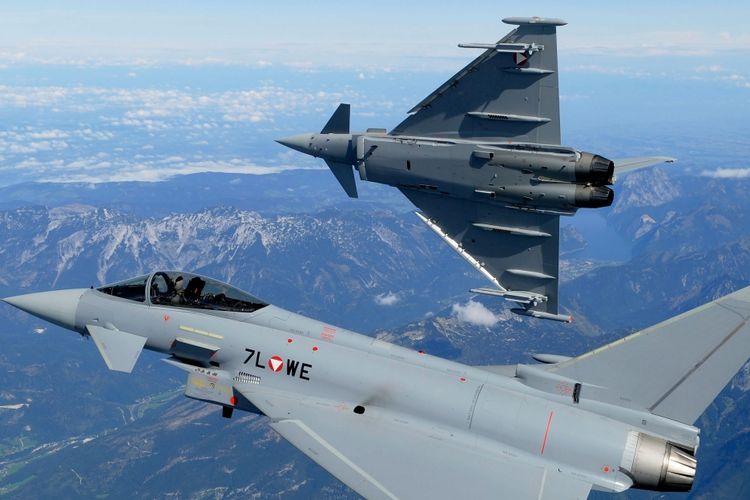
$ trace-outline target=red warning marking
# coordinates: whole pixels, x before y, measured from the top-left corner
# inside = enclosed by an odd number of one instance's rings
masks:
[[[328,341],[332,341],[334,338],[336,333],[336,329],[332,327],[328,326],[324,326],[321,333],[321,339]]]
[[[466,378],[465,377],[461,377],[460,376],[459,381],[463,383],[466,382]]]
[[[546,445],[550,428],[552,419],[554,413],[552,410],[549,415],[547,424],[543,440],[541,447],[540,454],[543,456]]]
[[[279,372],[282,370],[283,366],[283,361],[281,357],[277,356],[274,356],[269,359],[268,364],[269,369],[270,369],[275,372]]]
[[[237,403],[237,398],[235,396],[231,396],[233,397],[230,397],[230,401],[229,401],[232,406],[236,405]]]
[[[165,321],[169,321],[170,320],[170,316],[168,314],[164,314],[163,316],[163,320]]]
[[[558,392],[565,395],[571,395],[573,392],[574,388],[570,384],[563,382],[559,382],[555,387]]]
[[[610,472],[610,468],[608,466],[604,466],[602,470],[606,473]]]
[[[313,346],[312,349],[313,352],[317,352],[318,351],[318,347],[317,346]]]
[[[291,344],[293,341],[293,339],[292,338],[288,338],[287,341],[287,343]]]

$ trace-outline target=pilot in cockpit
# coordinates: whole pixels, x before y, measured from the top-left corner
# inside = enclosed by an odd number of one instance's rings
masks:
[[[174,294],[171,299],[171,303],[175,305],[181,304],[185,302],[184,297],[184,287],[185,285],[183,276],[179,275],[174,282]]]
[[[184,292],[184,296],[188,301],[193,302],[198,302],[202,298],[203,290],[205,286],[206,282],[200,278],[195,276],[190,279]]]

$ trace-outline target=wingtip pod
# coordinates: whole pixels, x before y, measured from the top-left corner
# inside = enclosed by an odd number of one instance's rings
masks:
[[[562,26],[567,25],[567,22],[558,18],[546,18],[533,16],[535,17],[509,17],[501,19],[503,23],[513,25],[541,25]]]

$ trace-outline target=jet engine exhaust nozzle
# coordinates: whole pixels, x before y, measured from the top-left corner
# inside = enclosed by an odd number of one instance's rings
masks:
[[[684,492],[690,490],[694,481],[697,467],[697,461],[693,453],[677,445],[658,438],[641,433],[631,433],[628,439],[622,467],[633,480],[633,487],[646,490]]]
[[[601,186],[588,186],[576,185],[575,196],[575,206],[583,208],[596,208],[609,206],[612,204],[614,197],[614,193],[612,189]]]
[[[576,163],[575,168],[576,182],[580,182],[589,183],[596,186],[607,185],[613,184],[614,178],[615,165],[613,161],[599,155],[586,152],[580,152],[581,156]]]

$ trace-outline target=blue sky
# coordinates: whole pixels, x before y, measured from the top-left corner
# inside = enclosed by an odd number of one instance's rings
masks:
[[[319,128],[339,102],[353,103],[353,128],[392,127],[402,120],[407,110],[475,56],[477,52],[457,48],[457,42],[494,42],[514,27],[500,23],[502,17],[532,15],[564,18],[569,24],[558,29],[563,142],[613,157],[649,154],[678,156],[684,169],[742,169],[750,174],[746,119],[750,107],[750,2],[609,2],[535,2],[530,12],[511,2],[458,2],[441,6],[434,2],[268,2],[82,1],[32,1],[0,3],[0,186],[26,181],[160,180],[173,175],[203,171],[254,173],[321,166],[319,162],[276,145],[272,139]]]
[[[247,63],[361,65],[372,63],[400,66],[415,64],[413,57],[458,56],[457,41],[491,41],[507,30],[499,21],[503,16],[536,15],[565,18],[570,24],[562,29],[560,45],[562,55],[607,51],[613,56],[637,57],[660,54],[681,55],[750,50],[750,3],[741,1],[707,2],[664,1],[594,2],[565,2],[542,0],[525,6],[516,2],[478,1],[473,2],[395,1],[367,2],[335,1],[280,1],[276,2],[220,1],[47,1],[29,0],[22,2],[4,2],[0,8],[0,60],[16,61],[142,63],[146,61],[198,63],[209,60]]]

